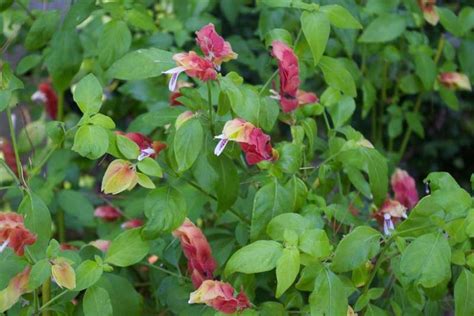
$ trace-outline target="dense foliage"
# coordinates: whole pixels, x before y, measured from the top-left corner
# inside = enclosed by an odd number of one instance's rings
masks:
[[[474,315],[474,219],[472,161],[474,137],[471,83],[474,79],[474,8],[463,2],[440,4],[433,0],[133,0],[77,0],[68,1],[0,0],[2,53],[0,65],[0,315],[207,315],[235,313],[245,315]]]

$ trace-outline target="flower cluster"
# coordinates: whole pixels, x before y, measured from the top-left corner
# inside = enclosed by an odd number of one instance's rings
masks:
[[[185,219],[184,223],[177,229],[173,233],[174,236],[180,239],[182,249],[184,254],[188,261],[188,270],[191,275],[193,284],[197,290],[191,293],[189,301],[190,304],[203,303],[221,312],[229,314],[237,312],[250,307],[250,303],[244,291],[234,297],[234,288],[229,284],[224,282],[213,280],[216,267],[216,262],[212,255],[212,250],[203,232],[188,219]]]
[[[238,142],[245,154],[248,164],[252,165],[265,160],[270,161],[278,158],[278,152],[274,149],[272,147],[270,143],[270,136],[263,133],[261,129],[256,127],[252,124],[242,119],[237,118],[233,120],[226,122],[221,135],[214,137],[220,140],[216,147],[214,152],[216,155],[220,155],[229,141],[233,141]]]
[[[283,112],[290,112],[302,105],[318,102],[318,97],[313,93],[303,91],[298,89],[300,84],[298,59],[292,48],[280,41],[273,41],[272,46],[272,55],[278,60],[278,68],[280,80],[280,88],[278,93],[272,90],[273,98],[278,99],[282,108]]]
[[[196,33],[196,42],[205,56],[204,58],[193,51],[175,54],[173,58],[178,66],[176,67],[164,72],[164,73],[173,75],[169,83],[169,90],[173,92],[176,91],[179,73],[185,72],[188,76],[199,79],[203,81],[213,80],[217,80],[217,73],[220,69],[221,64],[223,63],[237,58],[237,54],[233,52],[230,43],[225,41],[215,30],[214,26],[212,23],[205,26]]]
[[[412,209],[418,202],[419,198],[414,179],[405,171],[397,168],[391,178],[391,186],[394,193],[394,199],[387,198],[381,208],[374,214],[374,218],[383,226],[384,232],[388,236],[394,228],[394,225],[402,218],[407,218],[407,210]]]
[[[36,240],[36,236],[27,229],[24,224],[23,216],[19,214],[11,212],[0,212],[0,252],[2,252],[7,246],[13,249],[18,256],[23,256],[25,246],[34,244]]]

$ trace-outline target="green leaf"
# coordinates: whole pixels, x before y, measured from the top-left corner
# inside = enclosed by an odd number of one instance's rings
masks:
[[[228,209],[234,204],[238,197],[240,185],[240,180],[237,169],[233,161],[225,156],[216,157],[215,155],[211,154],[209,158],[212,167],[217,174],[217,178],[214,184],[216,194],[218,203],[218,210],[223,211]]]
[[[295,175],[285,184],[285,188],[290,192],[291,196],[291,208],[293,211],[297,211],[302,208],[305,204],[308,193],[308,190],[304,181],[299,178]]]
[[[140,49],[127,54],[113,64],[108,71],[108,75],[113,78],[125,80],[137,80],[160,76],[163,72],[172,68],[176,67],[176,63],[172,60],[173,53],[155,48],[149,48],[147,49]]]
[[[202,126],[199,120],[195,118],[192,118],[183,123],[180,127],[176,132],[174,139],[174,151],[176,160],[178,164],[178,171],[181,172],[185,171],[193,165],[200,153],[203,143],[204,134]]]
[[[436,7],[436,12],[438,13],[440,20],[441,25],[448,31],[453,34],[457,36],[461,36],[464,28],[463,29],[463,25],[460,24],[460,21],[456,15],[450,9],[442,7]]]
[[[99,280],[103,273],[103,269],[97,262],[90,260],[86,260],[79,265],[76,270],[76,286],[75,291],[80,291],[84,289],[88,288],[92,286]]]
[[[415,55],[415,71],[418,76],[421,80],[426,91],[432,90],[436,78],[437,70],[436,65],[432,58],[425,53],[421,52],[417,52]]]
[[[36,242],[32,245],[28,247],[29,251],[37,258],[44,257],[44,253],[51,237],[51,228],[52,222],[50,212],[48,208],[41,198],[33,192],[29,192],[23,199],[18,208],[18,212],[24,216],[24,221],[25,225],[32,233],[36,234],[37,238]]]
[[[293,143],[283,142],[278,145],[277,149],[279,153],[279,157],[275,164],[275,166],[280,168],[284,173],[295,174],[299,169],[301,165],[302,159],[302,145]]]
[[[61,210],[62,208],[69,218],[73,218],[78,221],[81,225],[90,227],[94,225],[94,208],[90,201],[80,192],[71,190],[61,190],[57,195],[57,201]]]
[[[74,139],[74,144],[71,150],[75,151],[84,157],[94,160],[99,158],[106,153],[109,145],[109,138],[106,130],[99,126],[88,125],[84,125],[79,128],[76,133]]]
[[[144,173],[149,176],[158,177],[163,177],[163,172],[160,166],[157,161],[151,158],[147,157],[141,161],[139,161],[137,165],[138,169]]]
[[[59,91],[64,91],[70,86],[71,81],[78,71],[82,62],[82,48],[80,39],[78,33],[75,28],[64,28],[55,33],[51,42],[49,51],[45,61],[49,73],[52,77],[55,88]],[[72,9],[69,12],[71,13]]]
[[[29,71],[40,63],[42,59],[42,56],[38,54],[31,54],[22,58],[18,64],[16,68],[16,72],[18,75],[22,75]]]
[[[401,35],[405,31],[406,25],[405,18],[398,14],[385,14],[380,16],[375,19],[367,26],[362,34],[359,39],[360,42],[365,43],[378,43],[391,41],[395,39]]]
[[[360,147],[361,148],[341,152],[338,156],[339,160],[342,161],[345,166],[350,166],[365,171],[369,177],[370,188],[375,202],[378,206],[385,200],[388,188],[388,168],[386,159],[376,150],[372,148]]]
[[[451,249],[447,240],[441,233],[436,234],[432,233],[423,235],[415,239],[405,250],[402,254],[400,264],[400,268],[403,274],[409,279],[427,288],[433,287],[450,278],[451,274],[450,262],[451,260]]]
[[[344,237],[338,245],[335,251],[331,267],[336,272],[345,272],[350,271],[360,266],[376,255],[380,248],[380,243],[381,234],[372,228],[365,226],[360,226]]]
[[[117,147],[122,155],[126,158],[132,160],[137,159],[140,153],[140,149],[136,143],[130,139],[123,135],[116,135],[116,141]]]
[[[270,220],[276,216],[290,210],[290,196],[288,191],[284,187],[280,185],[276,179],[275,180],[259,189],[255,195],[252,215],[252,219],[250,231],[250,236],[251,240],[255,240],[264,236],[265,229]]]
[[[424,138],[424,129],[421,120],[422,116],[418,113],[412,112],[408,112],[405,116],[409,127],[416,133],[419,137]]]
[[[326,83],[330,86],[340,91],[349,96],[356,97],[357,95],[355,83],[353,77],[340,61],[331,57],[323,56],[320,61],[319,66],[323,72]]]
[[[150,248],[150,246],[148,242],[142,239],[140,232],[140,228],[135,228],[123,232],[119,235],[112,241],[108,250],[105,257],[105,262],[121,267],[129,266],[139,262],[146,256]]]
[[[288,46],[292,46],[293,40],[291,33],[284,29],[280,28],[276,28],[271,30],[265,35],[265,44],[267,47],[271,46],[272,42],[276,40],[280,41],[288,45]]]
[[[310,223],[304,217],[299,214],[293,213],[285,213],[275,217],[271,220],[267,226],[266,232],[273,240],[282,241],[284,236],[284,232],[286,229],[295,231],[296,233],[300,234],[306,229],[310,227]]]
[[[342,316],[347,315],[348,301],[345,292],[344,285],[340,279],[334,273],[324,267],[319,272],[316,278],[314,286],[314,290],[309,297],[309,302],[311,309],[311,314],[314,315],[337,316]]]
[[[178,227],[182,224],[187,214],[186,202],[185,199],[180,192],[174,189],[170,186],[164,186],[150,192],[145,199],[145,214],[148,220],[143,230],[144,237],[152,239],[155,238],[164,233],[169,233]]]
[[[108,116],[104,115],[100,113],[97,113],[90,118],[89,123],[91,123],[93,125],[97,125],[102,127],[106,129],[113,129],[116,127],[114,121]]]
[[[276,298],[279,298],[294,282],[299,272],[300,268],[300,255],[298,250],[293,248],[284,248],[282,253],[276,264],[277,289],[276,290]]]
[[[5,248],[0,256],[0,271],[3,273],[0,273],[0,289],[3,289],[7,287],[10,281],[14,276],[23,271],[27,263],[25,259],[18,256],[15,253],[12,249],[7,247]]]
[[[316,258],[323,258],[329,256],[331,253],[331,246],[329,240],[325,231],[321,229],[315,229],[309,229],[304,231],[301,235],[299,239],[299,249],[304,252]]]
[[[110,298],[108,293],[105,289],[95,286],[88,289],[85,293],[83,300],[83,307],[84,315],[89,316],[109,316],[113,315],[113,309]]]
[[[466,269],[463,269],[458,278],[455,284],[454,289],[455,316],[474,315],[474,302],[472,298],[474,294],[474,274]]]
[[[113,20],[105,24],[102,34],[99,38],[100,45],[98,45],[99,50],[98,59],[102,67],[105,68],[109,67],[114,62],[128,52],[131,44],[132,36],[130,31],[127,26],[126,22]]]
[[[318,64],[324,52],[329,38],[330,28],[330,23],[328,18],[326,14],[321,12],[310,12],[304,11],[301,16],[301,25],[303,32],[311,50],[313,57],[314,65]]]
[[[5,0],[0,3],[0,12],[2,12],[6,10],[13,4],[14,0]]]
[[[138,180],[138,184],[143,187],[149,189],[155,189],[156,187],[152,180],[146,175],[138,172],[137,174]]]
[[[354,99],[349,96],[343,96],[338,103],[331,106],[327,108],[329,113],[331,116],[335,128],[338,128],[344,125],[352,116],[356,108]]]
[[[60,20],[60,15],[59,11],[55,10],[51,10],[49,11],[43,11],[34,21],[25,39],[25,47],[29,50],[35,50],[40,48],[47,44],[57,29],[58,24]]]
[[[100,109],[102,102],[103,93],[101,84],[93,74],[89,74],[80,80],[73,92],[74,101],[77,103],[80,109],[84,113],[93,114],[97,113]]]
[[[357,29],[362,29],[362,26],[357,19],[353,17],[353,16],[348,10],[343,7],[339,5],[335,4],[336,5],[325,5],[320,7],[320,11],[325,13],[328,17],[332,25],[340,28]]]
[[[51,277],[51,267],[52,267],[49,261],[49,259],[42,259],[34,264],[31,270],[28,283],[28,289],[33,290],[37,288],[43,284],[47,279]]]
[[[113,316],[121,316],[142,315],[143,301],[142,297],[134,288],[130,281],[127,279],[118,275],[109,273],[103,275],[97,284],[99,286],[108,292],[114,311],[113,312]]]
[[[225,274],[229,275],[235,272],[239,272],[247,274],[251,274],[269,271],[275,268],[278,260],[282,254],[283,248],[281,244],[275,241],[263,240],[258,240],[240,249],[233,254],[228,261],[225,268]]]
[[[459,110],[459,102],[454,91],[448,89],[444,87],[440,87],[439,89],[439,93],[441,98],[446,104],[450,109],[457,111]]]

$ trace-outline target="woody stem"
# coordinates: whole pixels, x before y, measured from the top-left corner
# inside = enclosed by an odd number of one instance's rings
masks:
[[[213,117],[213,111],[212,96],[211,83],[209,80],[207,83],[208,97],[209,115],[210,127],[212,135],[215,135]]]

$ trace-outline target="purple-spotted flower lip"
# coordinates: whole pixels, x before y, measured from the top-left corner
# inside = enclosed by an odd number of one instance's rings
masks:
[[[140,152],[140,154],[137,158],[138,161],[141,161],[155,154],[156,154],[156,152],[153,148],[149,147],[148,147],[144,149],[143,148]]]
[[[184,67],[180,66],[176,67],[175,67],[163,72],[163,74],[170,74],[172,75],[168,85],[169,90],[171,91],[175,91],[176,89],[179,75],[186,70]]]

